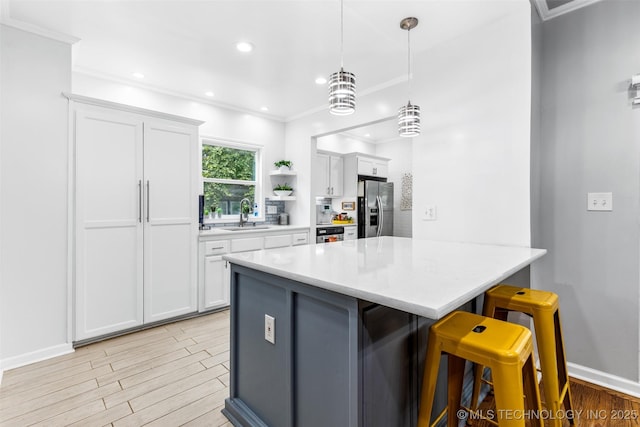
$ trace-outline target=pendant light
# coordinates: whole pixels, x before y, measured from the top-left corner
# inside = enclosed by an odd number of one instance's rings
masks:
[[[400,108],[398,114],[398,129],[400,137],[412,137],[420,134],[420,107],[416,105],[412,105],[410,99],[408,103]],[[408,74],[407,79],[408,85],[409,99],[411,94],[411,55],[410,34],[410,30],[414,28],[418,25],[418,19],[414,17],[408,17],[401,21],[400,26],[402,29],[407,30],[408,42]]]
[[[341,67],[340,71],[331,74],[328,85],[329,89],[329,97],[330,113],[336,115],[347,115],[352,114],[355,110],[355,74],[343,70],[343,40],[344,36],[343,25],[343,0],[340,0],[340,11],[341,19],[340,23],[341,41]]]

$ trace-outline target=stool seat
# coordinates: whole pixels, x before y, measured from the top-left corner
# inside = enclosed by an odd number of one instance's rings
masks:
[[[529,314],[533,314],[534,311],[546,311],[554,312],[558,310],[559,306],[559,300],[558,295],[552,292],[548,291],[517,287],[501,284],[492,288],[485,293],[485,298],[490,297],[497,308],[503,308],[512,311],[517,311]]]
[[[513,328],[514,325],[466,312],[455,312],[444,321],[432,325],[431,332],[438,334],[442,352],[450,353],[467,360],[472,360],[478,363],[485,361],[489,364],[495,361],[505,364],[524,364],[532,351],[532,334],[526,327]]]
[[[494,375],[494,392],[499,426],[520,427],[525,425],[523,417],[505,417],[500,410],[508,410],[512,413],[523,414],[526,400],[530,409],[540,410],[540,396],[536,379],[536,372],[533,360],[533,345],[531,332],[525,327],[467,312],[455,311],[431,326],[428,339],[418,423],[418,427],[430,426],[432,410],[441,353],[446,353],[449,359],[448,378],[448,426],[453,427],[458,425],[457,415],[459,410],[463,384],[465,360],[490,367]],[[533,420],[538,425],[542,427],[542,420]]]
[[[571,415],[572,403],[560,318],[559,309],[559,298],[557,294],[548,291],[517,287],[504,284],[500,284],[487,291],[484,300],[483,315],[506,321],[509,310],[519,312],[532,316],[538,350],[546,406],[553,414],[558,414],[564,404],[566,414]],[[484,364],[480,363],[475,368],[473,397],[472,398],[472,407],[477,407],[484,368]],[[551,426],[558,427],[562,425],[562,417],[554,417],[549,420]],[[574,425],[574,420],[568,416],[570,423]]]

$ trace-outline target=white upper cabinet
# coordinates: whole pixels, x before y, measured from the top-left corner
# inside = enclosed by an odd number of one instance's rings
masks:
[[[388,161],[384,160],[379,160],[374,158],[362,157],[358,156],[357,161],[357,169],[358,175],[370,176],[375,177],[382,178],[386,178],[388,175]]]
[[[342,156],[323,153],[317,153],[315,157],[313,187],[315,196],[334,197],[339,197],[343,195],[344,164]]]
[[[75,326],[74,341],[83,340],[196,311],[197,307],[197,200],[198,188],[197,165],[198,155],[197,122],[181,118],[174,120],[163,114],[156,117],[144,114],[152,112],[86,98],[71,96],[73,110],[75,182],[73,196],[75,205],[75,237],[73,241],[75,256]]]
[[[367,154],[357,153],[344,154],[344,195],[350,197],[357,197],[357,184],[359,177],[368,178],[366,177],[377,178],[388,178],[388,163],[390,159],[381,157],[372,156]]]

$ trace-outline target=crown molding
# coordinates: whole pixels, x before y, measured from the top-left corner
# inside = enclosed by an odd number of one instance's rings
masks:
[[[531,0],[535,7],[540,17],[544,22],[551,19],[587,6],[596,3],[602,0],[573,0],[568,3],[562,5],[552,9],[548,8],[547,0]]]
[[[72,45],[80,41],[81,39],[70,35],[51,30],[32,24],[22,21],[6,17],[5,17],[3,12],[3,16],[0,20],[0,24],[27,32],[61,42]]]
[[[214,101],[200,97],[194,96],[185,92],[178,91],[167,89],[163,87],[147,84],[134,80],[128,79],[76,65],[73,68],[73,73],[84,75],[95,78],[116,83],[134,87],[158,93],[209,105],[250,115],[260,117],[279,122],[285,122],[284,118],[279,116],[267,114],[257,111],[242,108],[229,104]]]

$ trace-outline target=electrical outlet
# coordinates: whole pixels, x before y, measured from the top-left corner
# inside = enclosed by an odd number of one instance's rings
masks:
[[[275,318],[266,314],[265,315],[265,340],[273,344],[275,344]]]
[[[587,193],[587,211],[612,211],[613,207],[612,198],[612,192],[606,193]]]
[[[433,221],[437,220],[437,209],[436,205],[426,205],[424,209],[424,211],[422,219],[425,221]]]
[[[269,205],[271,206],[267,206],[267,214],[277,214],[277,206]]]

